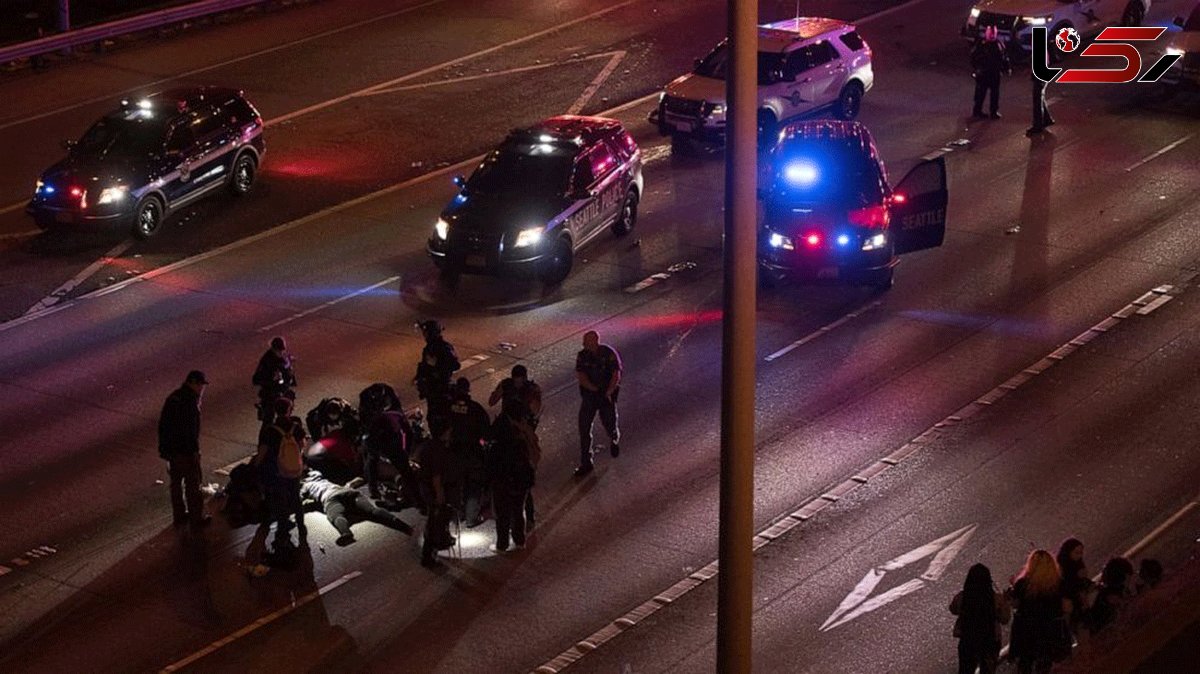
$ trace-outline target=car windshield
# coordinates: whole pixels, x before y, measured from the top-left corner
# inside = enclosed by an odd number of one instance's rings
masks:
[[[800,142],[782,146],[777,149],[773,165],[772,181],[776,188],[775,193],[781,205],[803,205],[817,203],[838,204],[854,208],[881,203],[884,197],[884,180],[877,162],[859,149],[839,144]]]
[[[75,151],[85,155],[104,156],[108,155],[121,156],[137,156],[161,149],[165,130],[165,122],[160,119],[143,117],[125,118],[108,117],[99,121],[90,128],[79,141]]]
[[[1193,10],[1183,28],[1184,31],[1200,31],[1200,5],[1198,5]]]
[[[721,80],[725,80],[729,65],[729,51],[727,43],[722,43],[708,55],[700,61],[694,72],[698,75]],[[766,85],[774,83],[783,66],[783,57],[781,53],[758,52],[758,85]]]
[[[468,191],[480,193],[501,193],[511,191],[524,191],[544,195],[557,195],[565,193],[569,183],[574,153],[565,150],[535,151],[539,146],[533,146],[528,151],[498,150],[488,157],[470,178],[467,185]]]

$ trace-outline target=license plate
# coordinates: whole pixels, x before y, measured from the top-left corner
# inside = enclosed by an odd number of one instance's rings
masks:
[[[71,223],[73,220],[73,215],[71,212],[61,211],[56,213],[56,221],[60,223]]]
[[[486,256],[482,254],[471,254],[466,256],[465,263],[467,266],[478,267],[486,266]]]
[[[837,279],[839,275],[839,269],[835,266],[830,267],[823,267],[817,270],[817,278],[822,279]]]

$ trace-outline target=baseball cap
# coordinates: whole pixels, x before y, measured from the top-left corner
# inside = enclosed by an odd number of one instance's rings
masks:
[[[207,385],[209,382],[203,372],[199,370],[193,370],[188,373],[185,383],[195,383]]]

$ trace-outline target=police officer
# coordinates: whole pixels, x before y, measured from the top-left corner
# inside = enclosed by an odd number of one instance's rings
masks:
[[[453,453],[449,446],[451,433],[449,427],[443,427],[440,433],[434,434],[421,450],[418,458],[423,499],[428,506],[421,557],[421,565],[431,567],[438,565],[436,551],[451,548],[456,541],[449,531],[449,525],[454,509],[452,504],[458,502],[460,495],[459,473]]]
[[[491,418],[485,408],[470,396],[470,381],[463,376],[456,380],[451,394],[450,413],[450,446],[462,471],[464,503],[464,518],[468,527],[477,526],[483,522],[481,515],[481,504],[486,502],[485,494],[487,481],[484,447],[490,435]]]
[[[526,366],[518,364],[513,366],[510,377],[504,379],[498,384],[489,397],[488,404],[493,407],[504,400],[513,399],[524,405],[529,417],[530,424],[536,428],[542,408],[542,395],[540,387],[537,383],[529,378]]]
[[[998,40],[998,34],[996,26],[988,26],[984,32],[984,40],[976,42],[972,50],[971,59],[975,81],[973,117],[984,118],[983,107],[984,101],[990,91],[990,118],[1000,119],[999,106],[1000,86],[1002,73],[1011,71],[1007,51]]]
[[[252,378],[252,384],[259,387],[258,418],[268,425],[273,422],[272,413],[274,400],[280,397],[287,397],[294,401],[295,395],[293,390],[297,383],[293,367],[293,359],[282,336],[275,336],[270,342],[268,350],[261,356]]]
[[[428,320],[418,324],[426,341],[414,380],[420,398],[426,400],[428,422],[431,434],[437,436],[448,424],[451,375],[461,367],[453,346],[442,337],[442,325],[437,320]]]
[[[203,499],[200,489],[201,471],[199,437],[200,433],[200,408],[202,395],[209,382],[203,372],[194,369],[187,376],[184,383],[167,397],[161,411],[158,429],[159,449],[160,457],[167,461],[170,481],[170,496],[173,512],[173,519],[176,526],[188,523],[195,529],[208,524],[211,518],[203,512]]]
[[[576,477],[586,476],[593,471],[592,452],[592,426],[597,413],[610,439],[610,451],[613,458],[619,457],[620,432],[618,423],[617,400],[622,373],[622,364],[618,353],[613,347],[599,343],[598,331],[587,331],[583,337],[583,348],[577,355],[575,370],[580,388],[581,402],[578,419],[580,447],[580,464],[574,473]]]

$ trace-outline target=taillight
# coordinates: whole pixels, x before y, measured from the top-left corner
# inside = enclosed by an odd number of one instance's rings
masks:
[[[848,215],[849,222],[854,225],[870,229],[882,229],[888,226],[890,219],[890,212],[887,206],[881,205],[876,205],[851,211]]]

